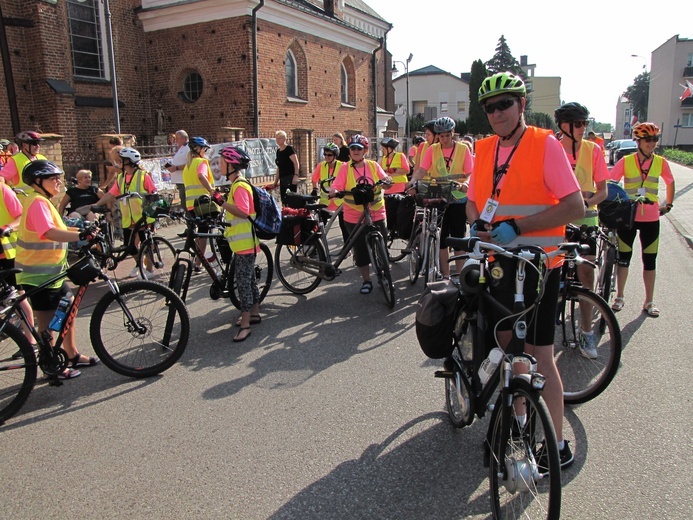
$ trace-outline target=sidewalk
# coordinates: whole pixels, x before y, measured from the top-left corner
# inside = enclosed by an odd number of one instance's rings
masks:
[[[671,169],[675,180],[676,189],[673,210],[664,217],[671,221],[675,228],[684,238],[688,242],[689,247],[693,248],[693,169],[670,162]],[[660,200],[664,200],[665,193],[662,188],[660,192]]]

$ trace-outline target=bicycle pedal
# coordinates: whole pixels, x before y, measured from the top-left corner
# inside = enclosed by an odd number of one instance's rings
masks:
[[[434,372],[434,377],[439,378],[444,378],[448,379],[453,377],[454,376],[454,372],[453,371],[443,370],[438,370]]]

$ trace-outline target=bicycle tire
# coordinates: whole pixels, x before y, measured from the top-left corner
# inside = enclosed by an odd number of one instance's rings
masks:
[[[387,245],[388,260],[394,263],[403,259],[407,254],[406,249],[408,245],[408,240],[399,237],[396,231],[390,230],[388,233],[387,242],[386,247]]]
[[[260,295],[259,301],[262,302],[268,293],[273,279],[273,263],[271,251],[267,245],[261,242],[260,245],[261,252],[257,254],[254,269],[256,280]],[[240,302],[237,285],[235,281],[235,267],[236,255],[234,255],[229,269],[227,285],[229,289],[229,296],[231,301],[235,308],[240,309]]]
[[[190,332],[190,324],[188,312],[182,300],[170,289],[159,283],[147,281],[134,281],[120,284],[120,290],[118,295],[108,292],[98,301],[94,309],[90,323],[90,337],[95,353],[107,367],[122,375],[138,378],[149,377],[160,373],[171,367],[182,355],[186,348]],[[121,303],[134,318],[138,326],[147,327],[143,333],[133,330],[126,317]]]
[[[139,272],[143,279],[163,283],[167,283],[176,257],[175,249],[171,243],[163,237],[159,236],[153,236],[144,241],[141,245],[137,262]],[[151,271],[145,266],[145,262],[150,262]]]
[[[422,265],[421,244],[422,233],[420,227],[417,222],[414,228],[410,246],[409,265],[409,280],[411,285],[415,285],[420,275]]]
[[[20,328],[8,322],[0,335],[0,425],[17,413],[25,403],[35,384],[37,376],[37,361],[33,348]],[[20,359],[12,359],[18,352],[22,354]]]
[[[183,288],[185,280],[187,267],[184,263],[180,262],[176,262],[172,269],[171,280],[169,286],[179,297],[183,298]]]
[[[376,273],[376,277],[384,295],[387,304],[390,309],[394,308],[396,302],[394,286],[392,281],[387,250],[383,238],[379,233],[368,236],[369,255],[370,253],[372,265]]]
[[[458,304],[453,332],[453,339],[455,347],[451,356],[453,364],[453,377],[445,379],[445,387],[446,407],[451,423],[457,428],[462,428],[472,423],[474,418],[474,399],[470,384],[471,377],[465,364],[465,359],[471,361],[473,353],[473,346],[476,340],[476,320],[469,318],[470,308],[463,302]]]
[[[537,391],[532,388],[528,376],[515,376],[511,382],[510,390],[513,403],[509,412],[503,409],[503,394],[499,395],[491,420],[489,433],[490,449],[489,470],[491,509],[494,518],[558,519],[560,515],[561,499],[561,478],[559,453],[556,436],[549,412],[543,399]],[[540,476],[537,462],[542,451],[546,451],[548,473]],[[525,411],[526,418],[514,417],[514,411],[516,407]],[[509,415],[512,424],[504,424],[503,415]]]
[[[613,287],[612,283],[613,279],[613,275],[616,258],[616,249],[611,246],[607,246],[607,247],[599,274],[599,283],[597,292],[604,300],[608,304],[610,300]]]
[[[321,262],[326,262],[326,255],[323,247],[319,240],[310,240],[306,243],[298,246],[277,244],[275,251],[274,264],[278,278],[284,287],[291,292],[297,294],[306,294],[316,289],[322,279],[318,275],[319,269],[316,267],[311,267],[309,272],[292,265],[293,259],[293,255],[311,257]]]
[[[436,251],[437,237],[432,234],[427,238],[426,250],[424,256],[424,284],[425,286],[430,282],[435,281],[436,277]]]
[[[554,344],[554,357],[563,382],[564,392],[564,403],[575,404],[583,403],[595,398],[605,390],[614,378],[618,370],[621,356],[622,344],[621,332],[616,318],[613,312],[602,298],[593,292],[581,287],[571,287],[566,297],[559,295],[558,314]],[[594,333],[598,335],[597,348],[598,358],[590,359],[581,354],[579,346],[579,330],[581,326],[581,303],[592,306],[591,322]],[[603,331],[600,325],[603,321]]]

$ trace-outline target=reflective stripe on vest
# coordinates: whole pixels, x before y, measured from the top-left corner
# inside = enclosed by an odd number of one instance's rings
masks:
[[[184,168],[182,177],[185,188],[186,208],[193,211],[195,200],[201,196],[210,194],[200,181],[197,172],[200,164],[206,163],[207,167],[207,179],[211,187],[214,187],[214,180],[210,163],[206,158],[196,157],[187,165]]]
[[[331,176],[327,161],[323,161],[320,166],[320,181],[324,181],[332,176],[336,176],[339,171],[344,163],[340,161],[336,160],[333,163],[335,166]],[[318,189],[320,194],[320,204],[328,205],[333,204],[338,208],[342,203],[342,199],[339,198],[329,199],[328,193],[325,193],[319,185]]]
[[[36,204],[42,204],[49,209],[55,228],[63,230],[67,229],[54,206],[43,196],[34,193],[30,197],[27,209],[22,215],[18,232],[17,251],[15,262],[15,267],[23,269],[22,273],[17,273],[17,283],[38,286],[64,271],[66,266],[67,252],[67,243],[57,242],[47,239],[41,239],[37,232],[28,230],[26,226],[26,217],[31,205]],[[59,287],[63,282],[59,280],[49,288]]]
[[[16,219],[8,212],[5,202],[5,197],[16,197],[16,196],[10,187],[3,183],[0,187],[3,193],[0,193],[0,227],[4,227],[13,222]],[[17,233],[15,229],[8,237],[0,237],[0,258],[11,259],[15,258],[16,252]]]
[[[387,169],[407,169],[407,160],[403,153],[396,152],[388,166],[388,156],[383,156],[381,159],[380,164],[383,169],[387,174]],[[401,183],[406,183],[408,180],[407,174],[406,173],[402,174],[397,174],[391,175],[394,184]]]
[[[643,180],[640,168],[637,162],[637,153],[625,156],[624,171],[624,187],[629,196],[634,197],[638,196],[638,189],[642,187],[646,190],[646,197],[649,201],[658,202],[658,190],[659,180],[662,170],[663,160],[661,156],[654,155],[646,178]]]
[[[551,131],[529,126],[521,140],[504,178],[500,195],[497,199],[499,204],[493,221],[524,217],[536,214],[558,204],[559,200],[552,194],[548,192],[544,184],[544,154],[546,143]],[[487,201],[491,196],[493,188],[493,174],[496,148],[499,138],[494,136],[478,141],[474,173],[474,192],[473,197],[480,215]],[[548,251],[556,249],[556,245],[564,241],[565,226],[557,226],[539,231],[524,233],[515,239],[510,245],[537,245]]]
[[[143,201],[135,197],[130,197],[119,200],[123,228],[128,228],[135,224],[142,216]],[[125,173],[119,174],[117,180],[120,194],[133,193],[138,193],[143,196],[149,193],[144,187],[144,182],[145,172],[138,168],[133,174],[126,188],[125,181]]]
[[[384,204],[383,190],[378,186],[374,193],[374,200],[369,205],[372,211],[376,211],[382,208]],[[345,190],[350,190],[357,185],[354,169],[352,163],[349,163],[347,177],[345,186]],[[355,204],[353,196],[351,193],[346,193],[343,199],[344,204],[357,211],[362,211],[364,206]],[[372,181],[375,182],[381,180],[377,172],[377,163],[370,160],[364,160],[365,164],[369,167],[371,174]]]
[[[225,221],[231,225],[225,229],[224,234],[228,241],[231,248],[234,253],[251,249],[259,244],[258,240],[252,229],[252,224],[248,218],[235,216],[231,212],[225,211]],[[231,186],[231,190],[227,198],[227,202],[235,206],[234,199],[235,194],[238,189],[246,190],[251,200],[253,196],[253,192],[251,187],[245,179],[237,178]],[[253,213],[249,215],[253,219],[257,214]]]
[[[453,159],[448,172],[446,167],[445,158],[441,145],[437,143],[432,146],[433,150],[432,165],[428,179],[437,178],[453,181],[461,183],[466,181],[468,177],[464,172],[464,162],[468,148],[464,145],[458,142],[453,142],[454,150]],[[467,198],[466,193],[459,191],[453,191],[453,195],[456,201],[461,202],[466,202]]]

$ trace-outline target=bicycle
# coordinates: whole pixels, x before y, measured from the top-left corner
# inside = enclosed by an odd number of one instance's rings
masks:
[[[449,203],[452,196],[452,192],[457,183],[453,181],[438,181],[433,178],[430,182],[418,181],[416,185],[417,194],[416,198],[417,206],[422,208],[421,220],[416,219],[412,233],[411,245],[407,248],[411,253],[409,268],[409,276],[410,282],[413,286],[422,272],[424,276],[424,285],[442,279],[442,273],[440,265],[440,232],[445,209]]]
[[[296,236],[291,229],[286,233],[280,233],[275,251],[274,260],[278,278],[286,289],[296,294],[307,294],[316,289],[322,280],[331,281],[341,274],[340,266],[362,233],[366,232],[366,242],[371,264],[375,270],[378,282],[382,289],[388,307],[394,308],[396,301],[390,270],[387,250],[384,238],[379,229],[372,221],[369,205],[374,199],[374,189],[384,183],[379,181],[374,184],[360,184],[352,190],[338,193],[341,198],[348,192],[353,195],[356,203],[363,206],[363,211],[355,227],[335,259],[333,260],[322,220],[315,213],[326,206],[322,204],[306,204],[305,208],[310,216],[305,216],[302,230]],[[325,182],[331,182],[331,178],[321,183],[323,190]]]
[[[492,412],[484,448],[484,465],[489,468],[491,505],[494,518],[560,518],[561,482],[559,452],[554,426],[541,393],[546,379],[536,371],[537,363],[532,356],[522,353],[526,328],[525,315],[533,310],[540,300],[543,290],[527,308],[523,298],[526,273],[531,269],[539,271],[537,265],[541,258],[549,258],[539,248],[531,247],[506,249],[494,244],[481,242],[479,238],[456,238],[448,237],[445,244],[465,253],[451,257],[450,262],[462,258],[469,258],[461,273],[452,332],[452,354],[446,359],[444,370],[436,371],[435,376],[445,379],[446,410],[452,423],[457,429],[470,425],[476,417],[483,418],[487,410]],[[515,260],[515,305],[511,311],[492,296],[489,290],[495,272],[489,265],[489,256],[504,257]],[[495,344],[501,346],[495,333],[499,322],[513,320],[512,338],[492,376],[484,385],[478,373],[488,354],[487,335],[493,328]],[[503,317],[494,325],[486,321],[491,308]],[[500,389],[495,406],[490,403],[500,382]],[[561,244],[566,249],[579,246],[575,244]]]
[[[390,218],[388,215],[388,225],[387,236],[385,237],[389,261],[393,263],[400,261],[409,254],[409,246],[410,238],[402,236],[400,232],[401,227],[398,223],[395,228],[390,222]],[[399,208],[404,204],[409,204],[409,200],[413,198],[404,194],[388,194],[384,195],[387,208],[391,203],[395,208]],[[387,214],[390,215],[390,209]]]
[[[602,393],[615,377],[619,367],[622,348],[622,339],[619,325],[614,313],[603,298],[580,283],[577,274],[577,264],[586,263],[596,268],[594,264],[580,257],[577,251],[565,253],[565,261],[562,268],[554,340],[554,356],[556,365],[561,375],[564,389],[564,402],[568,404],[577,404],[587,402]],[[591,358],[582,352],[580,346],[582,330],[592,331],[597,357]],[[577,228],[578,233],[586,231]],[[576,231],[573,225],[572,233]]]
[[[98,220],[98,227],[103,226],[103,233],[99,234],[93,253],[99,260],[101,266],[114,271],[118,264],[132,255],[133,251],[137,251],[137,266],[141,278],[156,281],[166,280],[176,252],[170,241],[154,232],[154,225],[149,222],[150,219],[168,218],[170,210],[170,203],[157,194],[153,194],[143,197],[148,203],[143,209],[142,217],[136,221],[128,242],[120,246],[115,246],[113,223],[103,216]],[[117,196],[116,200],[134,197],[143,198],[137,191]],[[140,243],[139,248],[134,244],[140,233],[144,234],[145,239]],[[92,206],[92,210],[103,213],[110,210],[97,206]]]
[[[170,273],[169,287],[186,302],[188,289],[193,270],[193,262],[196,258],[212,280],[209,292],[211,300],[228,297],[236,308],[240,309],[240,303],[235,278],[235,259],[227,240],[223,233],[226,223],[216,218],[191,218],[183,212],[171,214],[174,219],[182,220],[186,223],[185,242],[183,247],[175,250],[175,259]],[[270,288],[273,277],[273,264],[271,251],[264,242],[260,242],[261,253],[257,254],[254,269],[260,295],[260,302],[264,300]],[[208,257],[202,253],[197,244],[196,238],[207,238],[212,252]],[[210,233],[201,233],[196,230],[200,224],[205,224],[210,228]]]
[[[105,281],[109,289],[97,303],[92,312],[89,330],[93,350],[105,366],[121,375],[137,378],[149,377],[167,370],[181,357],[186,348],[190,331],[189,315],[183,301],[167,287],[155,282],[140,280],[119,284],[108,276],[99,265],[91,249],[92,243],[81,248],[82,257],[65,271],[33,289],[22,294],[7,283],[6,277],[22,269],[11,269],[0,273],[0,396],[0,425],[14,415],[26,401],[36,382],[38,367],[48,376],[51,386],[61,385],[58,375],[68,368],[69,358],[61,346],[68,330],[72,327],[84,295],[90,283],[98,279]],[[20,303],[43,289],[64,278],[79,286],[54,343],[50,330],[40,333],[29,325],[28,319],[20,307]],[[29,330],[37,345],[36,353],[20,327],[22,323]],[[15,360],[18,350],[22,357]]]

